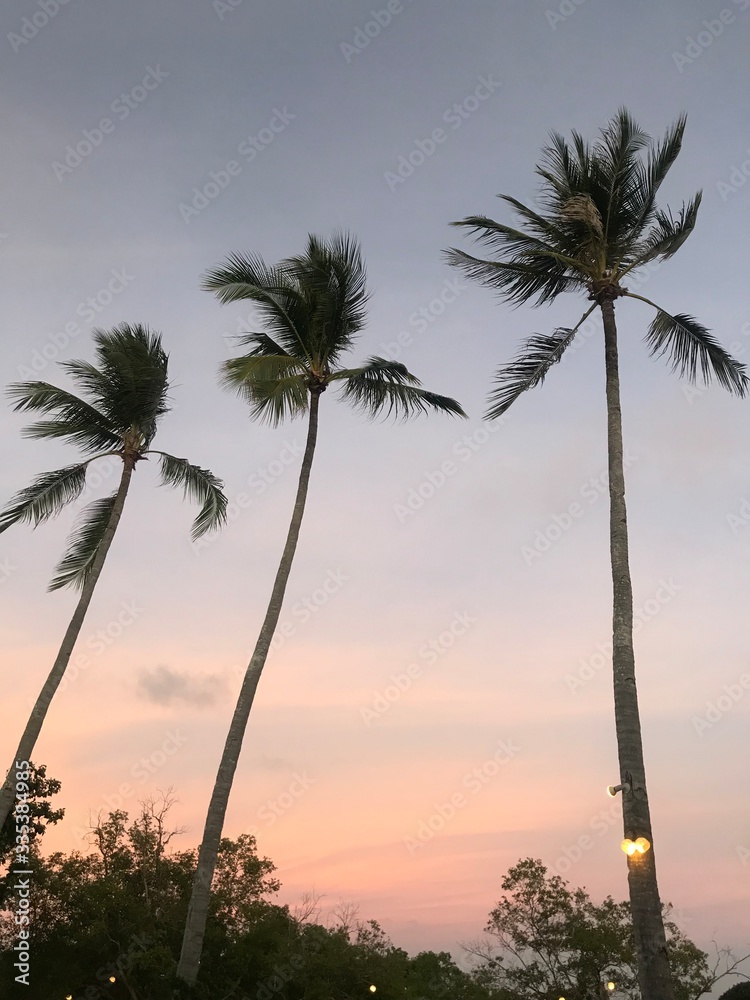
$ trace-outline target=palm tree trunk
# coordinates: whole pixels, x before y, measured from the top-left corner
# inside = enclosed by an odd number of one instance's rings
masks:
[[[615,715],[621,783],[626,785],[622,793],[625,838],[634,839],[640,836],[648,839],[652,846],[646,853],[628,857],[628,880],[640,989],[643,1000],[673,1000],[674,994],[666,946],[666,939],[656,875],[653,839],[646,785],[636,683],[633,641],[633,599],[629,562],[619,378],[617,334],[613,299],[606,297],[600,301],[604,327],[605,349],[610,511],[610,545],[613,586],[613,660]]]
[[[189,906],[177,973],[178,977],[192,987],[197,979],[210,901],[210,890],[217,859],[226,810],[248,720],[257,687],[277,625],[298,539],[305,506],[317,434],[320,390],[311,390],[308,435],[300,473],[298,488],[289,530],[264,621],[244,678],[228,733],[207,814]]]
[[[80,597],[51,670],[35,703],[0,794],[0,830],[15,804],[15,775],[16,763],[30,760],[52,699],[63,677],[81,630],[90,603],[121,516],[132,476],[134,462],[128,458],[124,463],[120,482],[110,518],[82,589]]]

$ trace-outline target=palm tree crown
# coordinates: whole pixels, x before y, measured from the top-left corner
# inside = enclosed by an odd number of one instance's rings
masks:
[[[419,380],[400,363],[372,356],[360,368],[341,368],[339,359],[350,349],[365,323],[368,297],[364,264],[357,242],[345,234],[335,234],[328,242],[310,234],[305,252],[271,267],[258,256],[234,254],[222,267],[209,271],[203,285],[225,303],[248,298],[256,303],[267,331],[240,336],[239,342],[253,349],[246,354],[228,361],[222,370],[225,386],[238,390],[251,406],[251,415],[276,425],[288,417],[300,416],[308,410],[310,394],[319,395],[334,383],[342,383],[342,397],[371,417],[381,415],[405,418],[413,414],[435,410],[464,416],[461,406],[450,398],[421,389]]]
[[[575,326],[531,337],[514,361],[499,373],[488,416],[497,418],[525,391],[542,382],[550,367],[559,360],[584,321],[602,300],[625,296],[645,302],[657,311],[645,337],[652,355],[666,355],[677,372],[693,381],[699,376],[707,383],[714,376],[722,386],[742,397],[749,389],[745,366],[731,357],[703,325],[686,313],[672,313],[626,288],[627,276],[651,262],[669,259],[681,247],[695,226],[701,195],[700,191],[675,214],[657,207],[657,193],[680,151],[686,120],[682,115],[659,142],[655,144],[622,108],[592,146],[574,131],[571,142],[553,132],[536,171],[542,181],[537,211],[506,195],[499,196],[512,207],[523,228],[516,228],[478,215],[453,224],[470,229],[481,243],[495,251],[498,259],[483,260],[456,249],[446,251],[447,260],[470,277],[498,290],[506,301],[538,305],[552,301],[563,292],[585,292],[594,303]]]
[[[168,412],[168,357],[157,334],[140,325],[123,324],[109,331],[95,330],[93,334],[97,364],[77,360],[61,363],[81,393],[81,397],[44,381],[16,383],[8,388],[15,410],[40,413],[48,417],[25,428],[23,434],[29,438],[64,439],[76,445],[83,455],[83,461],[39,476],[30,485],[17,493],[0,513],[0,533],[17,522],[29,522],[36,526],[54,516],[83,493],[88,466],[99,458],[116,455],[129,470],[150,454],[159,455],[162,483],[183,488],[186,495],[203,505],[193,524],[194,538],[225,522],[227,502],[218,479],[208,471],[166,453],[150,449],[161,417]],[[87,504],[69,541],[68,550],[58,566],[50,590],[68,586],[81,588],[86,581],[115,504],[117,492]]]

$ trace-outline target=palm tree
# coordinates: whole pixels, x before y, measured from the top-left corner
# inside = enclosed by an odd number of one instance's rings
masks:
[[[616,725],[623,804],[625,838],[636,840],[640,835],[653,843],[644,767],[634,665],[632,588],[629,569],[615,300],[625,296],[647,304],[657,311],[644,338],[652,355],[667,357],[673,370],[690,380],[715,378],[727,390],[744,397],[750,384],[744,366],[731,357],[704,326],[691,316],[667,310],[626,288],[627,277],[650,262],[670,259],[693,231],[701,198],[700,192],[675,215],[656,206],[657,193],[681,148],[686,119],[682,115],[657,144],[639,128],[624,108],[602,130],[593,147],[574,131],[571,144],[554,132],[536,170],[542,181],[537,211],[508,196],[502,195],[520,221],[520,229],[478,215],[453,224],[469,229],[498,259],[482,260],[456,249],[446,251],[449,263],[460,268],[467,276],[497,290],[502,298],[514,304],[551,302],[564,292],[584,293],[592,303],[574,326],[531,336],[514,359],[497,373],[487,418],[498,418],[524,391],[542,383],[550,368],[559,361],[589,314],[600,308],[603,322],[607,406],[610,513],[610,548],[613,585],[613,664]],[[642,996],[647,1000],[671,1000],[673,993],[652,847],[644,854],[636,853],[628,858],[628,877]]]
[[[79,360],[61,363],[83,395],[79,396],[42,381],[18,383],[8,389],[16,411],[38,412],[49,417],[24,429],[25,436],[44,439],[65,439],[78,446],[83,456],[80,462],[39,476],[29,486],[17,493],[0,513],[0,533],[19,521],[37,525],[53,517],[82,494],[89,466],[102,457],[115,456],[123,462],[118,490],[87,505],[69,540],[67,550],[48,589],[77,588],[81,594],[51,670],[34,705],[13,761],[29,761],[52,699],[64,675],[116,531],[137,462],[158,454],[162,484],[183,489],[184,494],[203,505],[191,529],[195,538],[225,522],[227,501],[220,481],[208,471],[166,453],[150,449],[162,416],[168,412],[168,356],[162,347],[160,336],[141,326],[123,324],[109,331],[93,331],[98,366]],[[9,770],[0,795],[0,829],[15,803],[14,763]]]
[[[341,397],[369,416],[390,415],[403,418],[433,410],[465,417],[457,401],[422,389],[419,381],[401,364],[373,356],[358,368],[340,368],[341,357],[349,350],[365,322],[367,299],[365,269],[357,242],[345,234],[335,234],[328,242],[310,235],[305,252],[269,267],[259,256],[233,255],[220,267],[207,273],[204,286],[225,303],[248,299],[256,304],[268,332],[252,333],[239,339],[252,350],[227,362],[222,369],[225,386],[238,392],[250,404],[252,417],[277,425],[286,418],[308,415],[308,433],[290,526],[263,623],[242,685],[220,763],[206,819],[177,973],[179,978],[192,985],[197,977],[210,900],[210,889],[229,796],[254,696],[276,628],[300,530],[317,436],[320,398],[329,386],[341,388]]]

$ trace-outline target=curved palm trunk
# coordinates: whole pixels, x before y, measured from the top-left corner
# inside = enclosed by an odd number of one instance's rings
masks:
[[[300,473],[298,488],[290,526],[265,618],[240,691],[223,752],[209,806],[193,884],[177,973],[178,977],[192,986],[197,979],[209,907],[211,885],[216,864],[226,810],[248,720],[257,687],[278,621],[298,539],[305,506],[318,428],[319,391],[311,391],[308,435]]]
[[[121,516],[135,463],[128,458],[124,463],[121,478],[111,516],[91,566],[89,574],[83,586],[80,597],[52,668],[35,703],[0,794],[0,830],[14,807],[15,763],[30,760],[52,699],[63,677],[81,630],[90,603]]]
[[[629,563],[617,338],[614,303],[609,297],[600,301],[604,325],[605,349],[610,511],[610,545],[613,588],[613,660],[615,716],[621,782],[630,785],[622,791],[624,836],[633,840],[642,835],[653,845],[645,854],[628,857],[628,880],[640,989],[643,1000],[673,1000],[674,994],[666,947],[666,939],[657,882],[649,806],[647,794],[635,673],[633,641],[633,600]]]

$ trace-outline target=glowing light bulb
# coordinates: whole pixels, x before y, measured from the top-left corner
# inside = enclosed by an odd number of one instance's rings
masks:
[[[376,992],[376,988],[377,989],[375,985],[370,985],[369,990],[369,991],[373,993]]]
[[[116,977],[114,976],[110,976],[109,978],[109,982],[111,983],[115,983],[116,981]]]
[[[650,842],[646,838],[642,837],[638,837],[635,842],[636,849],[639,853],[643,854],[650,849]]]
[[[606,987],[608,991],[614,991],[616,987],[614,982],[611,981],[607,982]]]
[[[636,843],[626,837],[621,844],[621,848],[628,856],[632,856],[637,850]]]

